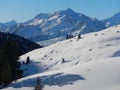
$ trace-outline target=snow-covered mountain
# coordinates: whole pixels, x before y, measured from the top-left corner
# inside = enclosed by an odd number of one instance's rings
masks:
[[[14,20],[4,23],[6,26],[12,26],[17,24],[18,23]]]
[[[0,28],[5,24],[1,23],[0,23]]]
[[[78,40],[77,37],[63,41],[57,43],[44,48],[34,50],[20,57],[20,61],[22,62],[26,60],[26,57],[30,57],[31,62],[27,65],[23,64],[21,68],[25,70],[24,75],[25,77],[18,80],[10,84],[11,85],[7,88],[1,90],[17,90],[15,89],[24,90],[33,90],[33,89],[35,85],[36,78],[39,77],[42,79],[42,84],[44,85],[44,89],[42,90],[120,90],[120,69],[119,71],[120,65],[119,66],[120,61],[120,25],[116,26],[97,32],[86,34],[81,36],[82,38]]]
[[[69,8],[65,10],[63,10],[57,11],[53,13],[45,14],[40,13],[39,15],[35,16],[36,17],[24,23],[20,24],[19,24],[5,28],[1,28],[0,31],[6,32],[10,32],[24,37],[34,41],[40,41],[62,37],[66,36],[67,34],[71,34],[75,35],[79,33],[83,34],[91,32],[98,31],[104,29],[104,25],[99,21],[97,19],[91,18],[85,15],[80,13],[76,13],[76,12]]]
[[[106,27],[108,27],[120,24],[120,12],[117,13],[111,17],[103,20],[104,23]]]
[[[0,23],[0,32],[4,32],[11,33],[11,30],[10,32],[9,27],[12,27],[17,25],[17,22],[14,20],[4,23]]]
[[[0,28],[3,29],[1,28],[6,28],[10,26],[17,25],[17,22],[14,20],[11,21],[3,23],[0,23]]]

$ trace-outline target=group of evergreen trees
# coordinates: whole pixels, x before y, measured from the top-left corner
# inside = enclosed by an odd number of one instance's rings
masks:
[[[0,47],[7,41],[15,41],[17,44],[18,49],[19,47],[19,56],[20,56],[30,51],[38,48],[42,48],[42,46],[37,44],[36,43],[24,38],[20,36],[14,35],[16,34],[6,33],[0,32]]]
[[[66,37],[66,39],[70,39],[74,37],[73,35],[68,34]],[[78,40],[81,39],[81,34],[78,34]]]
[[[16,42],[12,41],[7,41],[1,46],[0,51],[0,86],[3,86],[7,85],[12,81],[17,79],[21,77],[23,72],[22,71],[21,69],[20,71],[20,62],[18,60],[19,54],[19,50],[18,50]]]
[[[70,39],[73,38],[73,35],[69,34],[66,36],[66,39]]]
[[[0,88],[6,86],[12,81],[22,77],[22,75],[23,71],[21,70],[20,69],[20,62],[17,60],[19,60],[18,56],[19,58],[19,52],[16,42],[12,41],[6,41],[2,46],[0,49]],[[41,79],[40,81],[39,76],[36,80],[35,90],[43,90],[43,85],[41,83]],[[26,59],[26,64],[29,64],[30,63],[30,59],[28,56]]]

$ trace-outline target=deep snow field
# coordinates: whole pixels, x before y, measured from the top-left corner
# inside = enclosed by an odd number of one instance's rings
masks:
[[[11,83],[8,88],[1,89],[4,90],[34,90],[35,83],[36,77],[40,77],[44,86],[43,90],[120,90],[120,69],[119,71],[120,65],[120,25],[116,26],[114,26],[104,30],[97,32],[86,34],[81,36],[82,38],[78,40],[77,37],[59,42],[56,43],[52,45],[39,49],[34,50],[20,57],[21,64],[24,61],[26,61],[26,57],[29,56],[31,61],[28,65],[23,64],[21,68],[24,70],[24,77],[16,81]],[[64,63],[63,61],[64,58]]]

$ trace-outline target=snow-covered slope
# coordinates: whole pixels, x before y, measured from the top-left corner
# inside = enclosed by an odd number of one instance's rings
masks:
[[[42,90],[120,90],[120,69],[119,71],[120,65],[119,66],[120,60],[120,25],[116,26],[118,27],[111,27],[102,31],[88,34],[84,35],[82,35],[82,39],[77,40],[77,37],[57,43],[53,45],[41,49],[37,49],[26,54],[20,57],[21,62],[25,61],[27,56],[29,56],[32,62],[30,64],[26,65],[22,65],[22,69],[24,69],[25,70],[24,75],[25,77],[14,82],[7,88],[3,89],[4,90],[17,90],[15,89],[24,90],[32,90],[34,87],[36,78],[39,77],[42,79],[42,83],[44,84],[44,89]]]
[[[101,22],[96,19],[91,18],[80,13],[76,13],[76,12],[69,8],[65,10],[63,10],[57,11],[53,13],[45,14],[43,14],[41,13],[34,18],[24,23],[16,25],[9,27],[5,28],[1,28],[1,31],[14,33],[16,34],[24,37],[34,41],[41,41],[45,40],[52,39],[65,36],[68,34],[76,34],[80,33],[83,34],[96,31],[102,30],[104,27],[104,26]]]
[[[103,21],[107,28],[108,27],[113,26],[119,24],[120,24],[120,12],[117,13],[111,17],[104,20]]]

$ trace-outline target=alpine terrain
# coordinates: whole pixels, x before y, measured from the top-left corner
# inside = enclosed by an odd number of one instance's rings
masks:
[[[65,40],[49,46],[39,49],[37,49],[25,54],[20,57],[20,61],[22,65],[21,67],[24,71],[23,78],[17,80],[12,82],[8,87],[1,89],[2,90],[34,90],[35,84],[38,77],[41,79],[41,83],[43,86],[43,90],[120,90],[120,69],[119,71],[120,65],[120,25],[118,25],[102,30],[102,31],[81,35],[81,38],[78,38],[78,36],[74,37],[75,38]],[[91,31],[93,27],[95,27],[91,20],[93,20],[93,22],[97,22],[99,21],[83,16],[85,15],[73,13],[74,12],[69,9],[68,10],[57,12],[53,14],[47,15],[48,14],[43,15],[37,19],[37,18],[25,23],[24,25],[26,25],[24,28],[30,28],[31,25],[36,27],[36,26],[41,28],[40,32],[44,32],[47,35],[53,34],[53,37],[55,37],[53,32],[52,34],[52,30],[55,30],[55,27],[60,29],[60,26],[67,25],[64,23],[68,23],[67,30],[69,31],[71,24],[77,25],[78,23],[74,23],[79,19],[75,19],[77,18],[81,19],[81,23],[83,19],[90,21],[89,22],[89,24],[84,22],[84,23],[79,24],[85,26],[77,29],[82,33],[87,30],[86,25],[91,26]],[[67,19],[72,17],[66,16],[68,12],[71,16],[74,15],[74,19],[69,19],[72,21],[65,20],[65,16]],[[54,23],[53,19],[57,19],[55,21],[60,20],[58,25],[57,21],[56,24],[54,28],[50,24]],[[28,64],[24,64],[23,61],[25,62],[27,57],[29,57],[30,61]],[[48,23],[47,28],[45,28],[44,23],[40,22],[44,22]],[[17,33],[22,33],[23,28],[16,32]],[[49,18],[49,20],[43,19],[39,19],[42,18]],[[58,15],[63,15],[62,17]],[[101,29],[99,28],[101,27],[96,27],[97,28]],[[49,28],[49,30],[46,29]],[[83,17],[85,18],[80,18]],[[63,31],[64,33],[64,28]]]
[[[44,45],[45,46],[47,45],[46,42],[46,40],[50,42],[49,44],[51,44],[58,41],[59,40],[64,40],[67,35],[69,34],[75,36],[79,34],[84,34],[92,32],[99,31],[105,28],[104,23],[100,21],[95,18],[91,18],[81,13],[77,13],[73,10],[70,8],[69,8],[65,10],[62,10],[47,14],[41,13],[34,17],[34,18],[23,23],[20,23],[16,24],[15,21],[12,21],[12,23],[0,24],[0,31],[5,32],[7,32],[15,34],[23,37],[28,39],[39,43]],[[45,42],[43,42],[44,40]]]

